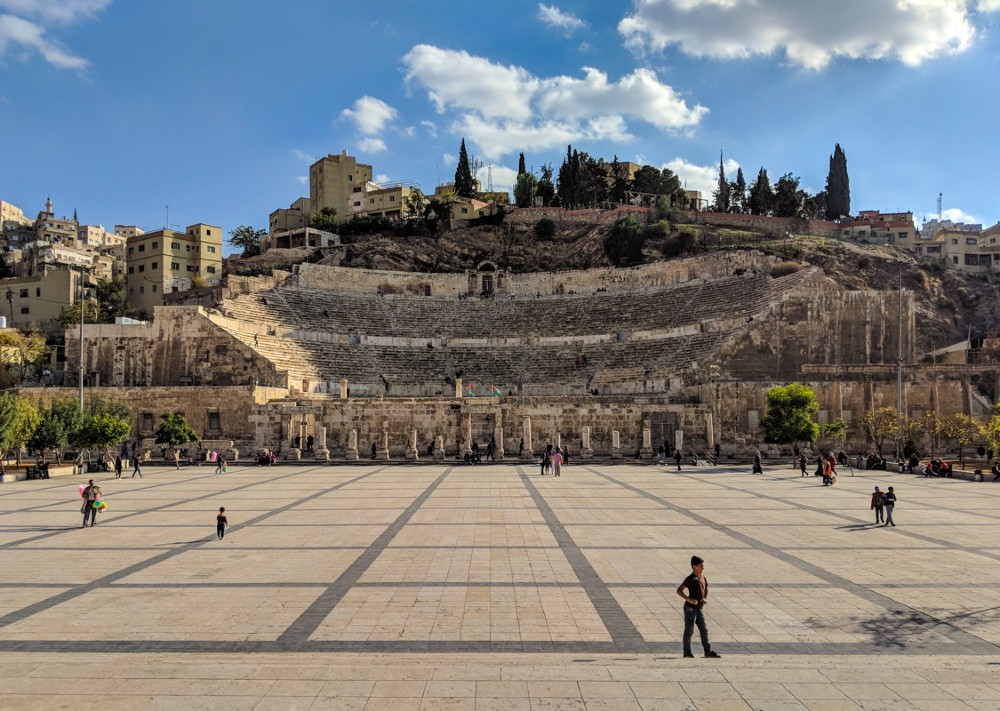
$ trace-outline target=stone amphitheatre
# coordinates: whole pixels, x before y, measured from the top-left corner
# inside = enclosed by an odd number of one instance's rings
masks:
[[[421,273],[358,269],[304,263],[256,277],[232,274],[211,303],[158,307],[152,323],[84,327],[86,381],[108,395],[134,404],[136,432],[149,439],[162,411],[182,411],[211,447],[233,447],[232,457],[267,447],[288,458],[349,459],[376,443],[383,456],[394,460],[424,456],[431,441],[438,457],[458,458],[474,442],[496,441],[504,456],[529,455],[541,445],[560,443],[585,456],[628,457],[661,443],[703,456],[719,444],[725,456],[739,456],[760,441],[758,426],[770,385],[807,381],[819,394],[821,425],[839,416],[851,424],[872,406],[895,405],[898,358],[906,370],[903,394],[907,411],[975,412],[986,404],[975,383],[995,378],[995,368],[922,364],[914,292],[847,288],[806,262],[789,263],[757,250],[732,250],[628,267],[513,274],[486,259],[459,273]],[[67,331],[67,380],[75,382],[79,337]],[[293,446],[311,437],[319,444],[307,456]],[[851,447],[865,446],[853,431]]]

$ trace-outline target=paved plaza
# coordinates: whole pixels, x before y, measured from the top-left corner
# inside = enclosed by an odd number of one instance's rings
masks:
[[[0,494],[0,709],[468,709],[644,711],[804,710],[931,711],[1000,710],[1000,485],[844,470],[834,488],[785,467],[768,467],[762,477],[731,468],[588,464],[574,460],[560,478],[538,476],[538,466],[351,465],[235,466],[220,476],[210,467],[144,470],[145,479],[98,475],[108,507],[95,528],[80,529],[79,477],[3,484]],[[706,613],[713,644],[723,659],[704,659],[695,634],[695,659],[681,659],[682,601],[674,591],[688,573],[691,554],[704,556],[711,597]],[[897,489],[896,528],[874,527],[868,500],[875,485]],[[231,525],[223,541],[215,536],[215,515],[225,505]]]

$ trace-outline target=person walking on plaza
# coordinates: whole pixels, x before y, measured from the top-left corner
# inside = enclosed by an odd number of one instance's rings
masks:
[[[682,454],[679,448],[676,448],[674,454],[674,458],[676,463],[677,471],[681,471],[681,464]]]
[[[132,479],[138,474],[141,479],[142,477],[140,459],[139,455],[133,451],[134,468],[132,474]]]
[[[220,453],[219,453],[216,460],[217,462],[217,466],[214,473],[220,474],[226,470],[226,464],[224,456]]]
[[[96,526],[96,521],[97,509],[93,504],[101,498],[101,491],[91,478],[88,483],[88,486],[82,491],[83,505],[81,511],[83,514],[83,522],[81,527],[86,527],[89,515],[91,522],[91,527]]]
[[[890,525],[894,527],[896,526],[893,520],[892,515],[897,499],[896,495],[892,486],[889,486],[887,491],[884,496],[885,514],[885,521],[882,526],[886,526]]]
[[[224,507],[220,507],[217,517],[217,536],[220,540],[224,538],[226,528],[228,523]]]
[[[704,560],[698,556],[692,556],[691,561],[692,572],[678,587],[676,593],[685,600],[683,608],[684,613],[683,656],[689,658],[694,656],[691,649],[691,643],[694,627],[698,627],[705,658],[720,658],[719,654],[712,649],[704,616],[703,609],[708,600],[708,586],[707,579],[704,575]]]
[[[552,455],[552,465],[553,473],[555,477],[561,477],[561,470],[563,459],[560,449],[557,447],[555,451]]]
[[[880,490],[879,486],[875,486],[871,499],[871,503],[870,508],[875,511],[875,524],[884,523],[884,495]]]
[[[114,464],[115,476],[116,479],[122,479],[123,464],[121,455],[120,453],[116,455]]]
[[[807,460],[804,454],[800,454],[798,461],[801,473],[799,478],[803,477],[808,476],[807,471]]]
[[[754,461],[752,471],[753,474],[762,474],[762,456],[759,450],[755,450]]]

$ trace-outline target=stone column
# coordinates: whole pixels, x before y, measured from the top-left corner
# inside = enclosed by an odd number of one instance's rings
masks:
[[[500,460],[504,459],[505,451],[503,441],[503,428],[498,426],[494,430],[494,440],[495,444],[494,455],[494,460]]]
[[[612,430],[612,438],[611,459],[622,459],[622,455],[620,443],[620,433],[616,430]]]
[[[648,420],[644,420],[641,436],[642,436],[640,452],[640,459],[649,459],[653,457],[653,454],[651,446],[651,432],[650,425]]]
[[[344,400],[348,398],[348,379],[341,379],[339,385],[340,383],[340,399]]]
[[[683,453],[684,447],[684,431],[679,429],[675,431],[675,449],[680,449]]]
[[[558,448],[561,449],[561,434],[555,431],[552,435],[552,441],[554,449]]]
[[[580,455],[582,459],[591,459],[593,456],[593,451],[591,447],[591,428],[585,425],[582,429],[582,447]]]
[[[438,435],[435,440],[435,447],[433,457],[434,461],[442,461],[445,459],[444,438],[442,435]]]
[[[455,398],[459,399],[463,397],[463,384],[461,378],[455,378],[454,384],[455,386]]]
[[[461,434],[462,440],[458,455],[462,459],[466,453],[471,453],[472,435],[472,417],[469,413],[466,417]]]
[[[383,430],[379,439],[379,446],[376,451],[376,460],[381,461],[389,461],[390,458],[389,453],[389,436],[387,430]]]
[[[419,461],[419,454],[417,446],[417,432],[415,429],[410,431],[410,440],[408,449],[406,451],[405,456],[407,460],[415,461]]]
[[[706,413],[705,418],[706,436],[706,440],[710,448],[713,448],[716,442],[715,434],[714,421],[712,413]]]
[[[329,460],[329,451],[327,447],[327,428],[320,424],[316,429],[316,439],[314,443],[314,458],[318,460],[327,461]]]
[[[531,420],[529,416],[524,416],[522,422],[522,426],[523,448],[521,454],[522,458],[529,459],[534,459],[534,453],[532,447],[532,439]]]
[[[286,451],[285,460],[290,461],[301,461],[301,440],[302,424],[301,420],[296,424],[290,421],[288,436],[288,443]],[[300,447],[295,446],[296,433],[299,435],[299,443]]]
[[[345,457],[349,461],[359,461],[358,442],[358,433],[357,429],[352,429],[350,432]]]

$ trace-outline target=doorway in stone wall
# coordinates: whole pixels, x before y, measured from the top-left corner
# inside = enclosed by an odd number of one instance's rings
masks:
[[[650,415],[651,445],[653,450],[656,452],[661,444],[665,446],[668,451],[673,451],[675,444],[675,436],[678,418],[676,413],[654,413]]]

